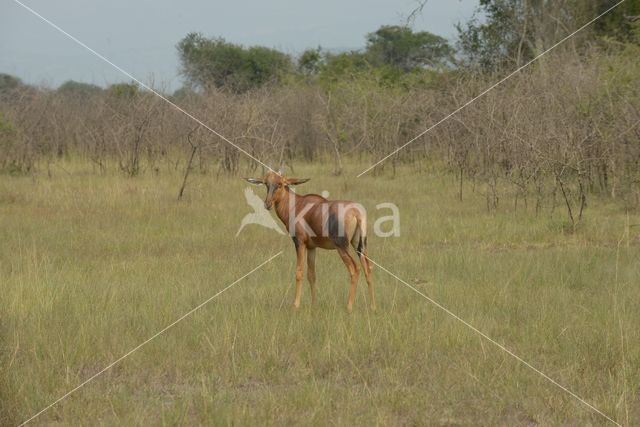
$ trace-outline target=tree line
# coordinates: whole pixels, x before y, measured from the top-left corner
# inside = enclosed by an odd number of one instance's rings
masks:
[[[606,0],[481,0],[475,17],[459,25],[456,44],[427,31],[414,31],[408,24],[383,26],[366,36],[364,49],[337,53],[320,48],[308,49],[295,58],[268,47],[238,45],[220,38],[190,33],[176,44],[185,86],[167,96],[254,156],[274,164],[321,160],[330,162],[333,173],[343,173],[345,158],[367,163],[381,158],[478,94],[511,71],[534,58],[616,2]],[[486,197],[488,210],[510,201],[515,209],[564,209],[572,222],[579,222],[590,195],[597,194],[623,201],[627,207],[640,205],[640,0],[629,0],[541,59],[375,169],[374,174],[391,174],[399,163],[410,165],[417,170],[449,171],[456,177],[458,197],[464,197],[466,184]],[[0,75],[0,171],[17,175],[47,170],[57,158],[78,156],[88,160],[98,173],[114,169],[133,177],[144,172],[183,172],[187,166],[200,173],[229,174],[245,173],[259,166],[243,158],[235,148],[204,131],[152,94],[132,83],[117,83],[106,88],[70,81],[55,89],[33,87],[10,75]]]

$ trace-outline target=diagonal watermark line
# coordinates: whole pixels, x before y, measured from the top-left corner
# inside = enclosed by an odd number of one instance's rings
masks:
[[[147,90],[154,94],[179,111],[235,148],[245,155],[263,166],[272,172],[276,172],[270,167],[230,140],[223,135],[213,129],[202,121],[179,106],[167,98],[157,91],[141,81],[134,76],[99,53],[69,33],[64,30],[54,23],[30,7],[18,0],[12,0],[16,3],[67,37],[119,71]]]
[[[622,425],[600,410],[575,393],[529,363],[503,345],[475,327],[471,324],[422,292],[399,277],[381,265],[365,255],[368,260],[388,274],[393,277],[437,307],[472,330],[476,333],[508,354],[524,365],[532,370],[562,390],[570,395],[583,404],[609,421],[618,426],[622,427]]]
[[[171,328],[207,304],[232,287],[283,253],[283,251],[280,251],[227,286],[171,323],[153,335],[137,346],[133,348],[123,355],[83,382],[57,399],[34,415],[20,424],[21,427],[30,422],[78,390],[83,387],[114,366]]]
[[[415,141],[455,115],[459,112],[503,83],[533,63],[552,50],[577,34],[626,1],[622,0],[617,3],[558,42],[532,59],[528,62],[520,67],[467,102],[435,123],[425,130],[372,165],[357,175],[358,178],[365,174]]]

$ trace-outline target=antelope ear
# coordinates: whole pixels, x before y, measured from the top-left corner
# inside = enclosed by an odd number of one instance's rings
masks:
[[[243,178],[243,179],[252,184],[261,185],[259,184],[264,184],[264,180],[259,178]]]
[[[286,185],[298,185],[306,182],[310,180],[310,178],[301,179],[295,178],[287,178],[286,181]]]

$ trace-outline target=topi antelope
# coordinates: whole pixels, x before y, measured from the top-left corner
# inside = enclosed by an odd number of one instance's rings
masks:
[[[270,172],[263,178],[244,178],[252,184],[265,184],[267,191],[264,207],[268,210],[274,207],[277,215],[284,224],[293,240],[297,254],[295,295],[293,304],[296,309],[300,306],[301,288],[304,270],[304,259],[306,250],[308,273],[308,279],[311,290],[312,304],[316,303],[316,283],[315,262],[316,248],[337,250],[349,273],[351,282],[348,297],[347,310],[351,312],[354,302],[359,274],[359,266],[349,252],[349,244],[353,246],[362,266],[368,286],[371,309],[375,311],[375,298],[372,279],[371,265],[367,257],[366,214],[362,206],[354,202],[341,200],[328,200],[317,194],[299,195],[290,190],[290,186],[301,184],[310,180],[285,177],[280,173]]]

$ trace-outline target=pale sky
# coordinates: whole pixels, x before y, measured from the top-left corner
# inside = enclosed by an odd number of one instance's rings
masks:
[[[364,47],[366,33],[372,32],[382,25],[398,24],[416,5],[416,0],[313,0],[256,0],[240,1],[191,0],[181,1],[157,0],[19,0],[139,79],[172,90],[182,86],[178,71],[179,66],[175,44],[189,32],[198,31],[209,37],[221,36],[228,41],[245,45],[261,45],[275,48],[294,55],[319,45],[328,50],[357,49]],[[11,0],[0,0],[0,72],[16,75],[28,83],[55,87],[69,79],[105,86],[114,82],[127,81],[127,77],[51,27]],[[414,26],[415,30],[426,30],[450,39],[455,37],[455,23],[468,20],[477,5],[478,0],[429,0]]]

